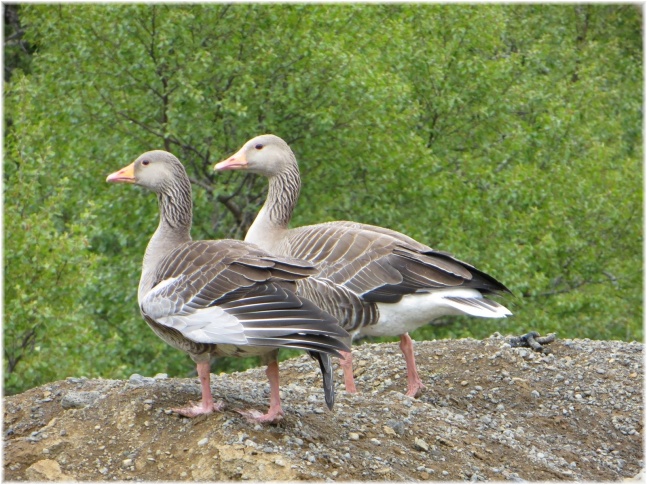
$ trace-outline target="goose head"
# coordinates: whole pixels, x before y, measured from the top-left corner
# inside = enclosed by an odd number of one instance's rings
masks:
[[[113,183],[129,183],[139,185],[148,189],[156,193],[162,193],[166,192],[181,179],[187,179],[186,171],[180,161],[173,154],[160,150],[153,150],[145,153],[139,156],[134,162],[118,171],[108,176],[106,181]]]
[[[246,170],[250,172],[268,177],[272,177],[295,168],[297,164],[294,154],[288,145],[284,140],[277,136],[269,134],[265,134],[256,137],[245,143],[239,151],[230,157],[218,163],[214,167],[214,171],[237,170]]]

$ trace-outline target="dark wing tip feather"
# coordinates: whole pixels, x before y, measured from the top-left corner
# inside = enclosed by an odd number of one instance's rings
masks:
[[[324,390],[324,396],[327,407],[332,410],[334,406],[335,396],[334,382],[333,373],[330,355],[326,353],[315,352],[309,351],[309,353],[314,360],[318,361],[322,375],[323,386]]]
[[[422,252],[403,247],[398,247],[386,258],[390,264],[402,274],[402,282],[395,284],[385,284],[363,294],[364,301],[391,303],[397,303],[404,295],[427,289],[460,287],[477,289],[484,294],[512,293],[509,289],[493,277],[469,264],[455,258],[448,253],[431,250]]]

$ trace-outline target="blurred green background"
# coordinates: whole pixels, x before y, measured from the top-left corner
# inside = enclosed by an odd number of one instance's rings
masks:
[[[140,189],[107,186],[105,177],[150,149],[170,150],[185,163],[194,185],[194,238],[242,238],[265,197],[266,180],[239,173],[214,174],[211,167],[257,134],[272,132],[286,139],[298,156],[304,183],[293,226],[333,220],[352,220],[390,227],[478,266],[506,284],[516,295],[503,301],[516,315],[508,320],[449,318],[414,332],[413,339],[485,337],[493,333],[556,332],[563,338],[643,340],[642,327],[642,118],[643,57],[640,6],[631,5],[408,4],[360,5],[201,4],[193,5],[5,4],[4,155],[4,391],[9,394],[70,375],[124,378],[131,374],[187,376],[194,368],[189,358],[161,342],[140,318],[135,296],[144,249],[157,224],[156,197]],[[254,365],[253,361],[220,359],[213,372]]]

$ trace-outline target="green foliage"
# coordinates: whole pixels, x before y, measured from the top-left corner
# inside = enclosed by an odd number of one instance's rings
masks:
[[[557,331],[561,337],[642,340],[642,45],[640,12],[632,5],[280,5],[24,4],[8,32],[25,27],[21,38],[32,56],[17,55],[18,45],[4,48],[12,76],[5,86],[5,360],[6,387],[10,393],[71,374],[123,378],[132,373],[181,375],[192,371],[190,359],[159,341],[140,318],[135,296],[143,251],[158,219],[154,196],[132,187],[108,187],[104,178],[148,149],[163,148],[180,156],[194,182],[194,238],[242,237],[264,199],[266,181],[237,173],[214,175],[211,167],[256,134],[273,132],[289,141],[299,159],[304,183],[294,226],[344,218],[391,227],[479,266],[505,283],[517,295],[506,300],[516,316],[505,321],[456,319],[416,331],[416,338],[484,337],[494,332]],[[239,368],[251,362],[222,360],[215,370]]]
[[[93,365],[86,358],[99,350],[95,344],[95,324],[87,318],[87,303],[82,296],[86,273],[92,273],[95,259],[87,250],[88,242],[85,236],[85,227],[93,221],[93,204],[90,200],[72,218],[66,209],[66,203],[74,190],[70,180],[49,170],[57,161],[51,148],[43,145],[40,151],[32,151],[32,145],[39,145],[38,135],[16,130],[5,139],[4,192],[5,199],[4,228],[5,239],[4,294],[4,355],[6,382],[6,391],[10,393],[23,389],[28,385],[91,370]],[[29,106],[22,105],[23,113],[29,113]]]
[[[16,4],[3,4],[4,20],[4,80],[10,80],[14,69],[19,69],[24,72],[28,72],[30,67],[31,57],[33,50],[31,46],[23,40],[24,32],[24,28],[20,22],[20,5]]]

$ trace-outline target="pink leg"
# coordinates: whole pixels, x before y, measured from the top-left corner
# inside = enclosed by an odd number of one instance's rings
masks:
[[[407,332],[400,337],[400,347],[405,359],[407,370],[408,391],[406,395],[417,398],[425,387],[420,378],[417,371],[414,354],[413,342]]]
[[[344,375],[344,379],[346,392],[351,393],[355,393],[357,392],[354,380],[352,365],[352,352],[339,351],[342,356],[340,359],[340,365],[342,368]]]
[[[214,403],[210,387],[210,360],[197,363],[197,372],[201,382],[202,398],[201,404],[197,405],[190,403],[192,405],[182,408],[172,409],[177,413],[187,417],[195,417],[199,415],[211,413],[215,411],[221,411],[224,407],[224,403],[221,401]]]
[[[250,421],[258,423],[276,423],[281,420],[284,413],[281,407],[279,391],[279,369],[277,360],[268,364],[266,372],[270,385],[270,407],[267,413],[264,416],[260,411],[254,410],[236,410]]]

